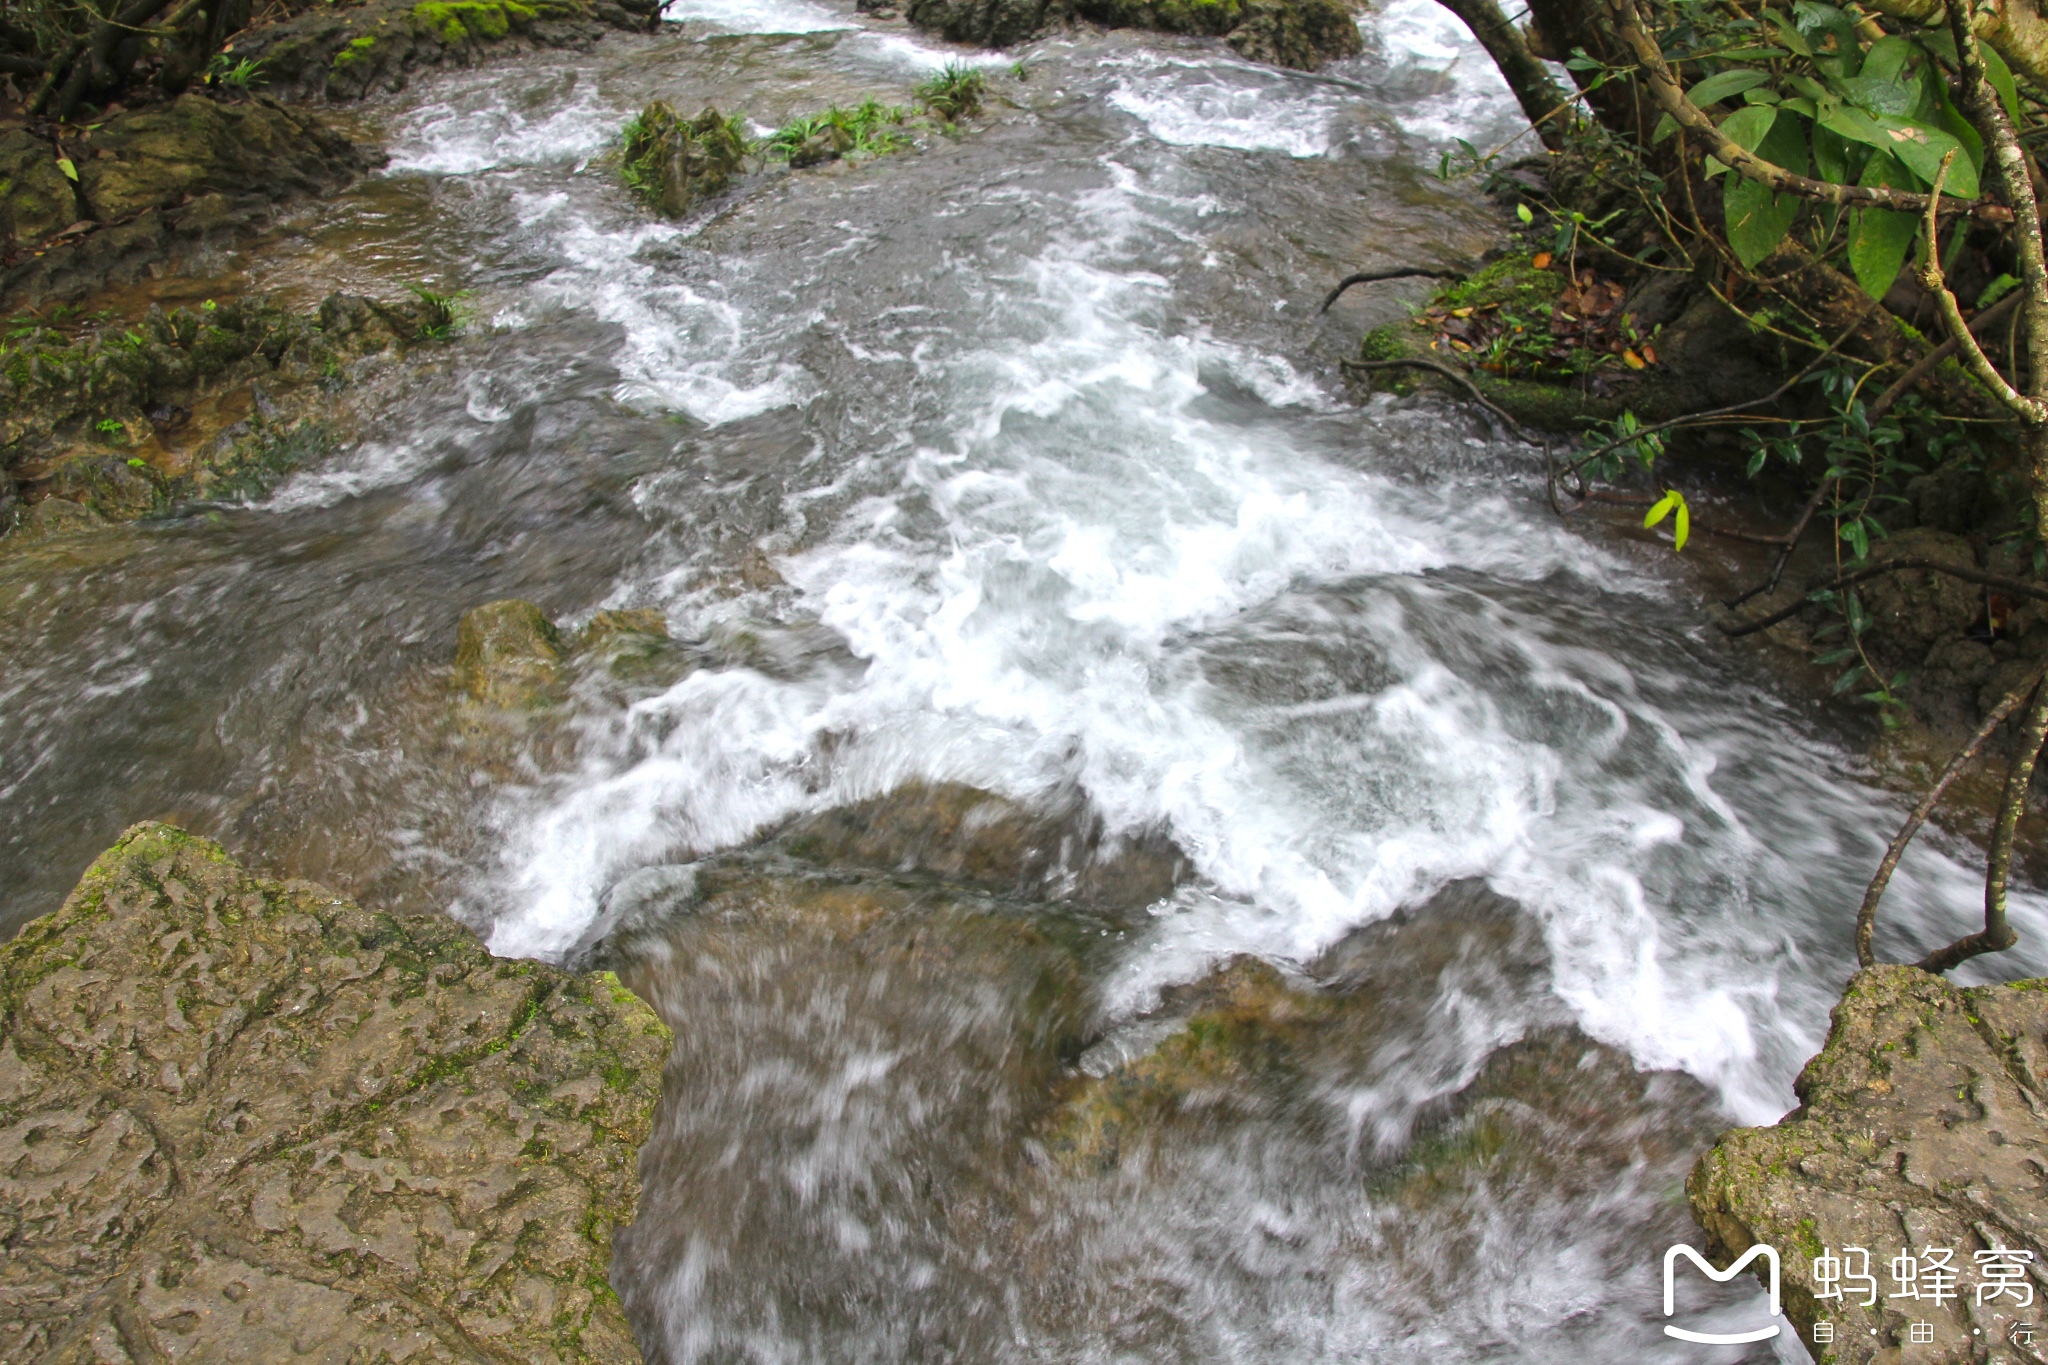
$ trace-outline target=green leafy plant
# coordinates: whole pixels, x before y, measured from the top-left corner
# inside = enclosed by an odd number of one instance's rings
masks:
[[[762,154],[772,159],[799,161],[808,148],[829,147],[832,155],[881,155],[901,149],[910,139],[900,130],[906,115],[900,106],[885,106],[870,97],[851,110],[834,105],[820,113],[791,120],[775,130],[759,144]]]
[[[1653,504],[1644,517],[1643,526],[1647,529],[1659,525],[1668,517],[1673,517],[1674,542],[1673,547],[1675,552],[1682,552],[1690,536],[1690,518],[1689,507],[1682,493],[1674,489],[1667,489],[1662,498]]]
[[[976,113],[985,94],[985,78],[979,69],[950,63],[919,86],[915,95],[930,112],[949,122]]]
[[[246,58],[231,60],[226,52],[215,55],[208,64],[207,72],[209,83],[244,92],[252,90],[267,80],[263,74],[264,60]]]
[[[470,296],[468,290],[444,295],[419,284],[408,284],[406,288],[418,302],[415,340],[444,340],[455,334],[465,322],[465,310],[460,307],[461,301]]]

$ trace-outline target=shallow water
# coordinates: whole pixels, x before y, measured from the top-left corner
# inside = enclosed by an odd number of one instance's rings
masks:
[[[1539,455],[1436,403],[1347,402],[1331,379],[1361,320],[1399,315],[1399,284],[1318,322],[1321,291],[1361,266],[1471,261],[1492,239],[1490,208],[1425,173],[1449,135],[1489,148],[1513,136],[1513,102],[1427,0],[1401,0],[1366,21],[1373,49],[1319,79],[1244,65],[1217,44],[1123,34],[1055,37],[995,61],[814,0],[685,0],[681,31],[433,76],[365,111],[393,151],[389,170],[294,223],[247,262],[253,283],[303,297],[419,281],[469,292],[469,334],[359,390],[333,450],[266,500],[0,557],[0,908],[9,926],[47,909],[129,820],[173,817],[264,863],[394,905],[452,909],[502,953],[559,958],[589,945],[626,879],[747,845],[766,828],[923,780],[961,781],[1039,808],[1081,801],[1106,838],[1170,837],[1193,871],[1174,895],[1104,927],[1083,968],[1090,1036],[1140,1056],[1160,998],[1241,953],[1313,973],[1383,1002],[1286,1102],[1251,1099],[1107,1172],[1077,1173],[1033,1157],[1035,1125],[1077,1061],[1030,1031],[1029,955],[894,960],[760,926],[708,945],[684,915],[634,969],[680,1033],[641,1223],[622,1245],[620,1282],[651,1351],[677,1360],[1734,1360],[1657,1337],[1656,1256],[1688,1228],[1676,1182],[1714,1122],[1776,1119],[1848,970],[1850,909],[1898,813],[1832,738],[1713,637],[1687,579],[1662,551],[1561,525],[1542,506]],[[651,96],[741,111],[764,127],[835,100],[897,99],[945,60],[987,60],[995,102],[968,130],[871,163],[757,176],[718,211],[677,226],[648,219],[602,159],[617,126]],[[587,690],[546,740],[477,743],[448,720],[447,665],[463,609],[523,595],[570,624],[605,606],[657,606],[708,666],[645,696]],[[1602,1113],[1547,1158],[1476,1164],[1420,1186],[1404,1160],[1498,1051],[1529,1035],[1589,1060],[1543,1093]],[[1947,939],[1974,913],[1974,854],[1934,838],[1905,861],[1887,903],[1889,952]],[[1675,1078],[1618,1079],[1585,1038]],[[2010,977],[2048,967],[2031,947],[1975,969]],[[2041,943],[2042,903],[2014,903],[2027,943]]]

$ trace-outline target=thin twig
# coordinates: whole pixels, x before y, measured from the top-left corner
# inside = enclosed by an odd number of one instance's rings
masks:
[[[1791,530],[1780,540],[1781,548],[1770,573],[1764,582],[1732,599],[1725,599],[1723,605],[1732,610],[1759,595],[1775,591],[1791,556],[1808,528],[1825,497],[1830,482],[1824,477],[1816,487]]]
[[[1741,414],[1744,409],[1766,405],[1780,398],[1805,379],[1845,343],[1878,305],[1874,298],[1840,335],[1801,369],[1770,393],[1758,398],[1646,425],[1625,436],[1614,439],[1579,458],[1570,468],[1576,472],[1599,457],[1623,446],[1632,444],[1647,435],[1685,425],[1702,423],[1711,419]]]
[[[1759,620],[1738,626],[1719,625],[1728,638],[1742,637],[1768,628],[1790,618],[1813,603],[1815,595],[1849,586],[1891,572],[1917,569],[1938,572],[1969,582],[1991,587],[2039,601],[2048,601],[2048,587],[1927,559],[1902,559],[1867,565],[1842,573],[1830,581],[1813,586],[1797,601]]]
[[[1872,943],[1877,909],[1904,851],[1948,789],[1985,742],[2027,698],[2040,683],[2048,665],[2037,667],[2018,688],[2008,694],[1993,709],[1975,735],[1952,757],[1894,837],[1868,887],[1858,913],[1855,942],[1860,967],[1868,968],[1876,964]]]
[[[1884,414],[1943,361],[1954,355],[1961,346],[1959,338],[1951,335],[1907,370],[1903,376],[1883,392],[1871,405],[1869,416],[1873,421]],[[2012,311],[2022,300],[2023,293],[2017,289],[1980,312],[1967,324],[1972,333],[2001,319]]]
[[[2035,700],[2027,715],[2018,750],[2009,769],[1987,863],[1984,928],[1923,957],[1915,966],[1931,973],[1942,973],[1977,955],[2008,949],[2018,940],[2007,919],[2007,885],[2018,820],[2024,808],[2038,756],[2048,732],[2048,687],[2037,688]]]
[[[1923,219],[1926,258],[1919,272],[1919,283],[1931,294],[1952,340],[1958,343],[1964,362],[1997,401],[2031,424],[2048,423],[2048,405],[2018,392],[1995,368],[1962,319],[1958,301],[1947,287],[1940,261],[1937,215],[1943,186],[1957,152],[1953,146],[1942,158],[1932,184]]]
[[[1345,277],[1327,295],[1316,312],[1318,316],[1325,314],[1341,295],[1354,285],[1410,278],[1459,279],[1469,272],[1417,267],[1405,267],[1383,271],[1358,273]]]
[[[1366,371],[1398,367],[1417,368],[1431,370],[1457,383],[1479,404],[1506,424],[1522,439],[1532,444],[1540,444],[1539,439],[1522,426],[1520,422],[1485,396],[1468,376],[1440,362],[1423,358],[1398,358],[1373,361],[1341,361],[1339,367],[1347,370]]]

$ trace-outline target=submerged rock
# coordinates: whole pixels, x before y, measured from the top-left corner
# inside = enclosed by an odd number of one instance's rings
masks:
[[[1881,965],[1858,973],[1835,1009],[1827,1042],[1794,1083],[1802,1105],[1775,1126],[1729,1131],[1696,1165],[1685,1188],[1720,1266],[1758,1242],[1774,1246],[1782,1259],[1783,1306],[1803,1343],[1813,1343],[1816,1322],[1829,1321],[1833,1344],[1814,1347],[1815,1359],[1845,1364],[1906,1359],[1934,1363],[1982,1361],[1986,1347],[2003,1347],[2016,1323],[2043,1320],[2036,1285],[2048,1260],[2048,1203],[2040,1175],[2048,1159],[2048,982],[2037,980],[1965,990],[1915,968]],[[1930,1248],[1955,1272],[1947,1299],[1904,1295],[1892,1273],[1894,1258],[1906,1255],[1923,1278]],[[2012,1291],[1985,1295],[1987,1251],[2013,1249]],[[1914,1322],[1931,1324],[1932,1343],[1909,1342]],[[1870,1285],[1847,1278],[1868,1270]]]
[[[1337,0],[1254,0],[1245,7],[1243,20],[1228,33],[1226,42],[1244,58],[1274,65],[1312,71],[1327,62],[1357,55],[1364,50],[1353,9]]]
[[[626,127],[621,162],[623,176],[636,193],[664,216],[681,217],[700,201],[724,193],[741,167],[748,145],[735,120],[724,117],[715,108],[707,107],[693,120],[684,121],[667,102],[654,101]]]
[[[27,925],[0,957],[0,1223],[10,1230],[0,1269],[0,1357],[13,1362],[163,1359],[228,1360],[639,1360],[625,1317],[607,1282],[613,1230],[630,1220],[639,1192],[635,1154],[649,1131],[670,1034],[645,1006],[613,981],[493,957],[452,921],[371,912],[314,885],[257,879],[214,844],[159,823],[136,826],[93,865],[61,910]]]
[[[542,701],[558,682],[563,653],[558,631],[537,606],[523,600],[505,599],[471,609],[460,619],[455,664],[457,684],[476,702],[515,710]]]

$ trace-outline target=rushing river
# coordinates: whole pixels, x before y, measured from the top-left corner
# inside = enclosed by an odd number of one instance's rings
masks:
[[[1079,807],[1107,840],[1170,837],[1192,870],[1176,894],[1104,934],[1087,987],[1099,1046],[1143,1053],[1147,1011],[1235,954],[1376,985],[1378,1010],[1285,1112],[1238,1112],[1114,1171],[1077,1174],[1032,1158],[1010,997],[953,977],[753,942],[721,973],[676,950],[640,969],[680,1036],[642,1214],[615,1272],[649,1348],[678,1361],[1741,1360],[1658,1338],[1656,1256],[1690,1231],[1677,1182],[1716,1124],[1777,1118],[1847,970],[1855,898],[1899,812],[1823,729],[1713,636],[1693,589],[1665,552],[1560,523],[1542,505],[1540,456],[1437,401],[1352,403],[1333,379],[1363,320],[1398,316],[1401,285],[1318,320],[1321,291],[1357,267],[1468,262],[1492,240],[1492,208],[1428,174],[1448,137],[1512,137],[1513,103],[1428,0],[1368,15],[1369,55],[1316,78],[1243,64],[1218,45],[1122,33],[1052,38],[998,60],[810,0],[682,0],[679,30],[432,76],[360,113],[392,151],[388,168],[228,268],[299,298],[420,281],[468,293],[469,331],[364,388],[334,450],[252,505],[0,557],[0,912],[8,929],[46,909],[130,820],[175,818],[263,864],[410,909],[452,908],[503,954],[561,958],[589,944],[621,883],[917,780],[963,782],[1038,808]],[[994,100],[965,130],[868,163],[754,177],[723,209],[679,225],[649,219],[603,159],[622,121],[651,97],[742,112],[761,128],[835,101],[896,100],[948,59],[985,63]],[[708,664],[651,697],[580,696],[565,753],[481,762],[446,734],[447,666],[462,611],[514,595],[571,624],[606,606],[657,607]],[[1536,1034],[1580,1040],[1590,1125],[1541,1162],[1385,1193],[1419,1113],[1471,1083],[1501,1047]],[[1888,948],[1946,940],[1974,913],[1975,854],[1933,836],[1893,883]],[[2009,976],[2048,966],[2033,946],[1975,970]],[[2029,945],[2048,924],[2031,894],[2014,907]]]

